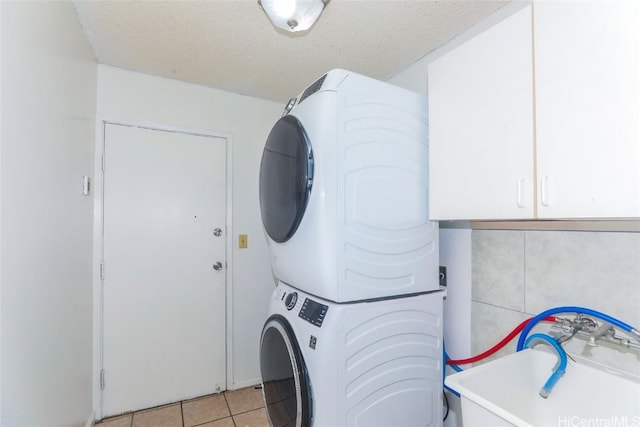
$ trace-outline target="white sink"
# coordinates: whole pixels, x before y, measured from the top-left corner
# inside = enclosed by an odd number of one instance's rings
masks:
[[[445,384],[461,394],[463,427],[480,427],[521,426],[535,427],[558,426],[640,426],[640,383],[638,379],[570,360],[565,373],[553,388],[549,397],[545,399],[539,395],[539,391],[551,374],[557,359],[556,355],[542,350],[528,349],[446,377]]]

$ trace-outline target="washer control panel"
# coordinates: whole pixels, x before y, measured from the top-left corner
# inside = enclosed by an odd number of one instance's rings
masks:
[[[299,317],[307,321],[316,326],[321,327],[322,324],[328,310],[328,306],[319,303],[308,298],[306,298],[299,313]]]

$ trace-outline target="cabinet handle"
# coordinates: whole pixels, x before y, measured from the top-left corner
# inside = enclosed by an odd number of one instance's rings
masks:
[[[526,206],[524,202],[524,190],[525,178],[521,178],[518,180],[517,189],[517,207],[520,208],[525,208]]]
[[[550,181],[549,176],[543,176],[541,179],[541,204],[546,207],[550,207],[549,196],[549,189]]]

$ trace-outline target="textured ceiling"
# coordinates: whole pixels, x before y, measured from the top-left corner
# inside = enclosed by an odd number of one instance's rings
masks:
[[[442,1],[420,0],[331,0],[315,25],[306,33],[289,33],[275,29],[255,0],[165,1],[111,0],[96,1],[78,0],[73,2],[97,61],[102,64],[180,80],[280,102],[285,101],[331,68],[343,68],[381,79],[386,79],[452,38],[503,5],[507,1],[479,0],[470,1],[448,0]]]

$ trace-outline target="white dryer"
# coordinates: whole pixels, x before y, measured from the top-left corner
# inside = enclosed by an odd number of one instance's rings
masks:
[[[268,237],[272,268],[276,278],[314,295],[336,302],[348,302],[431,291],[438,288],[438,226],[428,219],[428,142],[427,99],[421,95],[348,71],[336,69],[329,72],[289,102],[284,115],[275,124],[266,141],[260,168],[260,205],[263,224]]]
[[[444,291],[414,296],[359,303],[339,304],[317,298],[280,282],[272,296],[269,317],[263,328],[260,347],[260,360],[264,400],[272,426],[323,427],[357,426],[364,427],[387,427],[442,426],[442,311]]]

